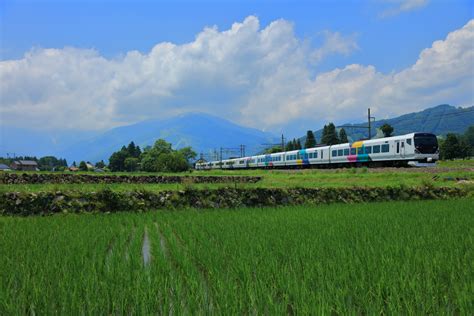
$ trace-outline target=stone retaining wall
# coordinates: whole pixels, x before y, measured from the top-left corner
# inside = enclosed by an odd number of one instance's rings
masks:
[[[449,187],[399,187],[355,188],[307,188],[273,189],[256,188],[248,189],[225,188],[210,190],[202,190],[192,189],[181,191],[144,191],[116,192],[106,189],[96,192],[50,192],[28,193],[11,192],[0,194],[0,214],[25,216],[32,215],[44,215],[63,212],[68,213],[95,212],[144,211],[156,209],[211,208],[227,208],[273,206],[296,205],[307,204],[314,205],[337,202],[348,203],[403,200],[444,199],[464,196],[468,193],[464,189]]]
[[[157,175],[102,175],[80,174],[64,174],[60,173],[56,174],[43,173],[4,173],[0,175],[0,184],[41,184],[48,183],[61,184],[114,183],[157,184],[182,183],[254,183],[260,181],[262,177],[254,176],[179,176]]]

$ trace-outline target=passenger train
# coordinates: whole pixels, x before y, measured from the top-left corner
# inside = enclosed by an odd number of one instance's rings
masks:
[[[319,168],[351,166],[355,167],[364,166],[434,166],[439,157],[438,141],[435,135],[428,133],[412,133],[406,135],[357,141],[352,143],[323,146],[298,150],[282,152],[208,162],[198,162],[195,166],[196,170],[227,169],[272,168],[307,168],[314,167]]]

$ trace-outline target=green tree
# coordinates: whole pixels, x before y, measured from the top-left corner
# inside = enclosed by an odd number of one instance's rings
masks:
[[[307,132],[306,139],[304,147],[307,148],[312,148],[316,146],[316,140],[313,131],[309,130]]]
[[[72,164],[73,167],[77,167],[76,164],[76,162],[74,160]]]
[[[323,131],[322,140],[321,138],[321,143],[327,145],[332,145],[339,144],[339,139],[336,130],[335,126],[333,123],[329,123],[329,124],[324,126]]]
[[[380,129],[384,135],[384,137],[388,137],[392,136],[394,129],[390,124],[386,123],[380,127]]]
[[[341,128],[339,132],[339,139],[340,143],[347,143],[349,142],[348,139],[346,132],[344,128]]]
[[[196,159],[197,155],[197,154],[192,148],[188,146],[189,147],[184,147],[178,150],[179,153],[185,158],[188,163],[191,163],[192,161],[192,160]]]
[[[265,154],[269,154],[281,152],[281,146],[273,146],[273,147],[265,149]]]
[[[100,168],[101,169],[105,168],[105,163],[102,159],[101,161],[97,162],[95,165],[96,168]]]
[[[119,151],[115,152],[110,156],[109,161],[109,166],[110,170],[114,172],[119,171],[125,171],[125,161],[128,157],[128,153],[127,149],[124,147]]]
[[[302,149],[302,147],[301,143],[299,139],[297,139],[295,147],[296,150],[298,150]]]
[[[286,144],[285,149],[286,151],[290,151],[294,150],[294,145],[292,140],[291,140]]]
[[[88,169],[87,165],[85,161],[81,161],[79,165],[79,170],[82,171],[88,171]]]
[[[474,125],[472,125],[465,131],[464,136],[464,137],[469,145],[473,150],[474,146]]]
[[[124,167],[125,171],[133,172],[139,170],[139,159],[134,157],[129,157],[124,160]]]
[[[179,150],[173,150],[171,144],[166,142],[166,141],[159,138],[152,147],[147,147],[141,155],[141,168],[143,171],[154,172],[175,172],[184,171],[189,168],[189,159],[192,159],[196,157],[196,153],[190,148]]]
[[[443,159],[451,160],[455,158],[457,158],[459,151],[459,140],[456,134],[450,133],[448,133],[445,140],[443,141],[441,149],[441,154]]]

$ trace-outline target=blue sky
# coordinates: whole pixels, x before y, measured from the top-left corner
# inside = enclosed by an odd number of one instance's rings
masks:
[[[70,128],[82,130],[105,129],[134,122],[154,116],[168,116],[192,110],[213,113],[245,125],[277,132],[287,130],[295,134],[306,130],[308,124],[318,125],[329,120],[342,122],[362,120],[368,104],[378,101],[373,111],[380,117],[399,114],[443,103],[464,106],[473,104],[473,66],[470,22],[474,15],[473,1],[370,0],[366,1],[51,1],[2,1],[0,5],[1,34],[0,79],[4,85],[4,97],[0,99],[2,122],[16,127],[43,128],[44,113],[48,113],[60,123],[64,117],[75,117],[79,110],[86,108],[87,115],[68,125],[51,123],[47,128],[61,129]],[[421,70],[429,77],[438,75],[429,73],[444,65],[429,64],[463,56],[464,63],[458,65],[465,73],[451,69],[452,75],[426,83],[422,75],[411,87],[400,87],[410,78],[416,78]],[[420,59],[422,50],[431,48],[436,41],[445,41],[445,48],[453,44],[447,40],[448,34],[464,29],[463,42],[458,45],[455,35],[452,40],[460,50],[452,56],[445,50],[428,53],[429,60]],[[201,45],[196,39],[208,27],[218,27],[202,42],[228,46],[221,56],[201,47],[192,51],[186,45],[193,43]],[[238,22],[252,34],[244,38],[223,35]],[[263,59],[273,52],[278,55],[278,59],[264,67],[254,60]],[[261,37],[273,24],[271,44],[265,44]],[[123,77],[126,72],[137,72],[135,82]],[[34,113],[29,117],[20,117],[26,108]],[[374,97],[371,87],[386,92]],[[195,56],[201,62],[199,70],[192,63]],[[333,87],[340,87],[329,96],[323,93]],[[325,114],[324,109],[333,106],[339,110]],[[164,55],[174,62],[163,67]],[[174,43],[175,47],[162,49],[166,42]],[[116,82],[105,87],[99,87],[100,82]],[[246,51],[254,42],[257,51]],[[214,67],[229,66],[218,73]],[[430,97],[439,88],[445,92]],[[302,108],[289,112],[285,107]],[[169,81],[164,80],[171,73],[175,76]],[[154,54],[150,53],[157,46],[162,47]],[[286,43],[293,43],[291,47],[281,48]],[[24,95],[20,97],[13,91],[21,91]],[[419,61],[422,70],[413,66]],[[95,80],[97,84],[89,86],[88,82]],[[68,104],[77,101],[78,108]],[[48,85],[45,78],[53,78]],[[97,93],[95,100],[89,97]],[[276,71],[281,64],[281,72]]]

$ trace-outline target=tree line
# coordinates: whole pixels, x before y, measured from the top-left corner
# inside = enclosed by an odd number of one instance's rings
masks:
[[[460,134],[448,133],[445,138],[440,138],[438,139],[440,151],[440,159],[444,160],[461,159],[465,159],[470,157],[474,155],[474,124],[466,130],[464,134]]]
[[[160,139],[155,142],[153,146],[146,146],[142,152],[139,146],[136,146],[133,141],[127,146],[123,146],[119,151],[113,153],[110,157],[108,166],[111,171],[127,171],[132,172],[136,171],[155,172],[178,172],[188,170],[191,166],[191,161],[196,158],[197,154],[191,147],[186,147],[179,149],[173,149],[171,144],[162,139]]]
[[[46,156],[39,158],[35,156],[20,156],[13,158],[8,158],[0,157],[0,163],[10,166],[14,161],[23,160],[27,160],[34,161],[38,164],[38,168],[42,171],[64,171],[68,166],[66,159],[58,158],[54,156]]]

